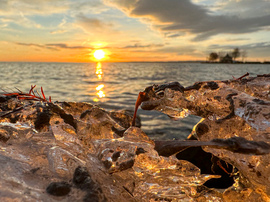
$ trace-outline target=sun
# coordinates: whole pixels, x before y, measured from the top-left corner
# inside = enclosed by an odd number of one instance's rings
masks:
[[[95,59],[100,60],[104,58],[105,56],[105,52],[103,50],[99,49],[100,50],[95,50],[93,56],[94,54]]]

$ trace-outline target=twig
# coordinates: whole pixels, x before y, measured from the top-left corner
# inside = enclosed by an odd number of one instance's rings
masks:
[[[248,72],[242,76],[238,78],[234,78],[236,77],[232,76],[235,80],[240,80],[245,77],[250,75],[249,74]]]
[[[168,156],[167,157],[176,153],[189,147],[195,147],[208,146],[212,148],[214,148],[225,149],[236,153],[249,154],[258,155],[262,155],[269,154],[270,152],[270,145],[265,142],[261,141],[249,141],[244,138],[240,137],[231,137],[233,138],[225,139],[214,139],[210,141],[206,141],[188,140],[182,141],[178,140],[174,141],[168,141],[156,140],[155,143],[155,149],[159,154],[163,156]]]
[[[139,94],[135,104],[135,109],[132,122],[132,126],[135,126],[136,117],[138,108],[142,102],[146,99],[146,93],[144,92],[139,92]]]
[[[217,164],[226,174],[230,175],[232,174],[228,172],[222,165],[219,159],[217,162]],[[227,162],[226,163],[227,165]],[[228,168],[228,165],[227,166]]]
[[[34,95],[34,93],[33,89],[37,86],[36,85],[32,86],[31,84],[31,90],[30,88],[29,94],[33,93]]]
[[[22,91],[15,87],[21,94],[22,92]]]
[[[16,89],[20,92],[8,93],[7,92],[3,90],[6,93],[2,95],[9,96],[18,96],[16,97],[20,100],[31,100],[36,101],[51,102],[51,96],[50,96],[48,101],[46,98],[44,92],[42,87],[41,86],[41,91],[42,95],[40,95],[40,93],[36,90],[33,89],[37,86],[36,85],[32,86],[31,84],[31,87],[29,91],[29,93],[24,93],[20,90],[17,87]],[[35,93],[36,91],[37,95]]]
[[[45,99],[46,101],[46,98],[43,91],[43,88],[41,86],[41,92],[44,100]]]

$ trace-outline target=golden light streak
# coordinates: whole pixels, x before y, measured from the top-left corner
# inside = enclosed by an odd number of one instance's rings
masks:
[[[98,84],[96,88],[95,88],[97,92],[96,91],[96,95],[99,96],[93,99],[95,103],[96,102],[99,102],[100,100],[100,99],[105,97],[105,93],[103,89],[105,86],[105,85],[101,83],[99,84]],[[102,66],[101,62],[98,62],[96,66],[96,75],[99,80],[102,80],[103,76]]]
[[[98,62],[96,68],[96,74],[99,80],[101,80],[103,76],[102,66],[100,62]]]

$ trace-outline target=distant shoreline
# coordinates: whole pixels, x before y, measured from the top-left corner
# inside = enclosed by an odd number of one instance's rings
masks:
[[[241,62],[237,61],[233,63],[229,63],[215,62],[203,61],[205,62],[201,62],[201,63],[214,64],[270,64],[270,61],[260,62],[251,61],[249,62]]]

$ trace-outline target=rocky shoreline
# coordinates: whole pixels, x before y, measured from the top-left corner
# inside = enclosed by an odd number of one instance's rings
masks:
[[[270,74],[235,80],[199,82],[189,87],[184,87],[177,83],[150,86],[146,88],[144,92],[146,96],[141,107],[146,110],[158,110],[174,118],[180,118],[192,113],[203,118],[195,127],[187,141],[152,141],[140,128],[140,119],[136,119],[135,126],[131,126],[132,122],[132,112],[126,111],[108,111],[90,103],[58,102],[19,100],[17,96],[11,95],[0,95],[0,179],[0,201],[160,201],[204,201],[208,200],[221,201],[270,201],[270,168],[269,164],[270,124]]]

